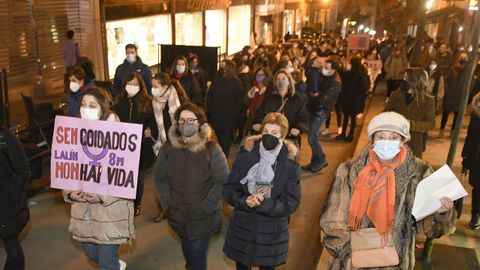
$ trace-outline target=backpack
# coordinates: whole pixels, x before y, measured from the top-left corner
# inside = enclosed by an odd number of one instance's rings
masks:
[[[206,155],[208,163],[208,167],[210,171],[211,169],[211,150],[213,143],[210,141],[208,141],[205,146],[206,150]],[[165,152],[165,160],[167,161],[172,147],[171,143],[168,143],[166,147],[167,147],[166,151]]]

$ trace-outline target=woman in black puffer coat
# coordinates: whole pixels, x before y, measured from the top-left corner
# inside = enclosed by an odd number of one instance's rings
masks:
[[[29,220],[29,212],[25,196],[26,184],[30,177],[30,171],[29,164],[22,146],[17,137],[6,128],[0,126],[0,198],[0,238],[2,238],[7,255],[7,258],[4,269],[8,270],[12,269],[16,270],[25,268],[25,261],[23,251],[19,241],[18,236]]]
[[[293,214],[299,205],[301,196],[300,185],[300,168],[296,158],[298,150],[295,145],[285,139],[288,132],[288,121],[281,113],[269,113],[262,122],[262,135],[254,136],[247,138],[243,149],[238,155],[233,165],[232,171],[227,181],[224,185],[224,198],[226,202],[235,208],[227,233],[223,250],[226,256],[236,261],[237,270],[249,269],[253,266],[260,266],[261,270],[273,269],[277,266],[286,263],[289,238],[288,224],[289,216]]]

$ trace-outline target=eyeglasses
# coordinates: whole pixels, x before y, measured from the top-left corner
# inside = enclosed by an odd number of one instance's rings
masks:
[[[195,123],[198,119],[194,118],[190,118],[184,119],[180,118],[178,121],[179,126],[180,125],[183,125],[184,123],[191,124]]]

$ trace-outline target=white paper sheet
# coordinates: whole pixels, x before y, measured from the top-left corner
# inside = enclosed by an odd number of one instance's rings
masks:
[[[416,220],[419,221],[436,212],[441,206],[439,199],[443,197],[447,197],[453,200],[457,200],[468,195],[468,194],[448,165],[444,165],[439,169],[419,183],[417,187],[412,213]]]

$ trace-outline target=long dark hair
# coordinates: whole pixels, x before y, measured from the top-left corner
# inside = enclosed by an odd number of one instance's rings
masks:
[[[88,95],[94,97],[100,106],[101,110],[101,115],[100,120],[105,120],[113,113],[111,109],[112,104],[112,100],[110,95],[106,90],[96,87],[98,88],[92,88],[86,89],[84,93],[82,98]]]
[[[181,55],[180,55],[178,56],[177,56],[172,64],[171,73],[172,76],[175,76],[177,71],[176,72],[176,67],[177,63],[179,60],[183,60],[185,63],[185,72],[182,74],[188,74],[189,72],[189,64],[188,60],[185,56]]]
[[[131,81],[136,78],[139,84],[140,90],[137,94],[138,98],[136,98],[136,104],[138,112],[143,113],[148,113],[152,111],[152,99],[149,95],[147,91],[145,83],[139,73],[134,72],[127,77],[126,80],[123,81],[122,86],[122,90],[120,94],[118,95],[116,100],[115,107],[119,105],[117,104],[123,99],[128,97],[128,94],[126,90],[126,86],[129,81]]]
[[[181,103],[189,102],[190,100],[186,93],[185,89],[183,87],[179,81],[174,79],[174,81],[167,73],[162,72],[155,74],[152,79],[158,80],[162,86],[167,86],[167,89],[172,86],[176,89],[178,95]]]

